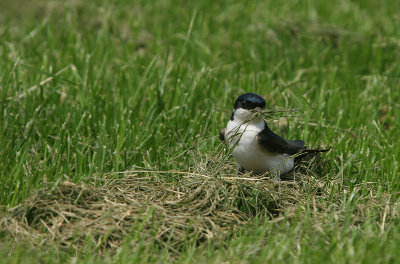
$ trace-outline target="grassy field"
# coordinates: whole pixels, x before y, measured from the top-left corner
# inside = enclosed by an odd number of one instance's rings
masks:
[[[229,119],[235,98],[243,92],[255,92],[267,98],[267,108],[297,108],[296,116],[288,119],[289,128],[283,132],[284,137],[304,139],[309,146],[331,146],[334,150],[321,156],[326,160],[309,184],[319,183],[321,194],[307,193],[307,185],[298,190],[304,193],[304,199],[289,208],[281,208],[281,213],[274,218],[257,216],[222,239],[209,239],[202,243],[188,241],[174,254],[166,247],[131,241],[137,239],[134,228],[116,251],[99,252],[95,247],[87,246],[82,250],[60,248],[59,243],[39,245],[12,238],[5,229],[0,230],[0,263],[34,262],[125,263],[139,262],[234,263],[397,263],[400,244],[399,198],[400,176],[399,166],[400,154],[398,131],[400,112],[400,1],[342,0],[328,1],[308,0],[272,1],[174,1],[170,0],[38,1],[0,1],[0,201],[5,219],[8,209],[16,206],[45,186],[56,186],[64,181],[102,186],[100,179],[128,170],[199,172],[214,176],[216,168],[207,165],[225,151],[216,136]],[[218,168],[219,175],[234,176],[235,163],[229,158],[224,169]],[[154,172],[153,177],[179,182],[179,174]]]

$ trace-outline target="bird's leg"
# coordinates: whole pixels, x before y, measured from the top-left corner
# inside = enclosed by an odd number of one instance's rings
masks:
[[[238,176],[245,173],[245,169],[238,164],[237,167],[238,171],[237,172],[237,176]]]
[[[272,171],[271,172],[273,176],[273,178],[272,176],[273,181],[278,182],[281,180],[280,177],[280,173],[278,171],[274,170]]]

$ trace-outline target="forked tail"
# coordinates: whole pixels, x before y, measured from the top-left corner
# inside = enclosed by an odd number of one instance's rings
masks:
[[[328,149],[305,149],[300,151],[299,154],[307,154],[316,153],[327,152],[331,150],[330,146]]]

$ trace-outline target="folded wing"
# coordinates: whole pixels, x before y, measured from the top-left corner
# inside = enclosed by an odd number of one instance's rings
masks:
[[[257,142],[265,149],[269,151],[274,153],[294,155],[295,154],[301,152],[306,149],[304,141],[300,140],[295,140],[293,141],[284,139],[284,138],[274,133],[273,131],[269,129],[266,123],[264,130],[257,135]]]

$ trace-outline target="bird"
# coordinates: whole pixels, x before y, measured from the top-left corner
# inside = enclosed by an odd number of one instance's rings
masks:
[[[234,108],[230,119],[227,124],[226,128],[222,129],[219,136],[221,141],[225,142],[231,150],[234,157],[238,165],[238,174],[249,172],[259,175],[269,172],[273,172],[274,178],[279,178],[280,175],[288,173],[294,169],[296,157],[302,156],[310,153],[325,152],[330,149],[308,149],[303,140],[288,140],[278,135],[271,130],[266,123],[261,113],[265,109],[266,105],[265,99],[260,95],[253,93],[246,93],[239,96],[234,103]]]

